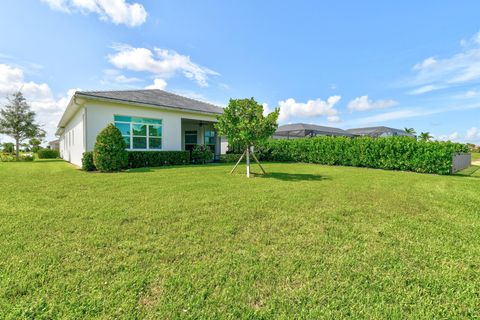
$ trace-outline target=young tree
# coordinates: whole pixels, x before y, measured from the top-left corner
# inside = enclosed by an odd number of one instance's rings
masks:
[[[215,124],[215,127],[218,131],[219,135],[227,137],[229,145],[239,146],[245,150],[244,155],[246,155],[247,169],[247,177],[250,177],[250,160],[251,148],[256,145],[272,136],[278,126],[277,121],[279,114],[279,108],[266,116],[263,115],[263,106],[252,99],[230,99],[228,106],[224,109],[224,113],[218,117],[218,123]],[[254,154],[252,154],[255,160],[258,162]],[[243,157],[242,155],[237,165]]]
[[[434,137],[432,136],[431,136],[429,132],[421,132],[419,136],[419,140],[422,141],[429,141]]]
[[[15,140],[16,158],[19,159],[19,150],[22,142],[28,138],[42,137],[46,134],[35,121],[35,112],[31,110],[31,109],[23,95],[20,91],[18,91],[8,98],[8,102],[0,112],[0,133],[8,135]]]
[[[41,139],[35,138],[33,138],[29,140],[29,144],[30,148],[33,153],[37,153],[41,146],[40,146],[42,142]]]

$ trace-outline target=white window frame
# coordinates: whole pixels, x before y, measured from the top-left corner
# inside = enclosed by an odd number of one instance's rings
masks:
[[[163,149],[164,144],[163,137],[163,119],[159,118],[151,118],[136,116],[126,116],[129,117],[136,118],[140,118],[156,120],[160,120],[162,124],[155,124],[139,122],[114,121],[114,123],[129,124],[130,130],[129,128],[130,147],[125,150],[132,151],[162,151]],[[133,148],[133,137],[134,139],[133,130],[133,125],[146,125],[146,136],[134,136],[137,137],[146,138],[146,144],[147,148],[143,149],[135,148]],[[161,138],[160,136],[161,142],[161,148],[150,149],[149,142],[150,137],[149,134],[149,126],[152,125],[160,126],[162,134]],[[124,116],[122,115],[115,115],[118,116]],[[124,135],[121,136],[124,137]],[[151,137],[154,138],[156,137]]]

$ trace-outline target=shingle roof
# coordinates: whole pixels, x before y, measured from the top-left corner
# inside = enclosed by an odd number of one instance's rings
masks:
[[[146,89],[144,90],[133,90],[111,91],[77,91],[75,95],[79,95],[92,98],[99,98],[112,100],[129,103],[136,103],[155,106],[194,111],[198,112],[214,114],[223,114],[223,108],[208,103],[185,97],[158,89]]]
[[[393,135],[400,135],[411,136],[413,137],[414,135],[408,133],[403,130],[399,129],[382,126],[377,126],[375,127],[355,128],[345,130],[348,132],[357,135],[366,135],[374,137],[377,137],[385,133],[390,133]]]
[[[353,136],[353,134],[339,128],[330,127],[311,124],[297,123],[293,124],[283,125],[279,127],[274,134],[278,136],[284,136],[288,135],[293,136],[305,136],[311,134],[309,133],[314,133],[320,135],[349,136]]]

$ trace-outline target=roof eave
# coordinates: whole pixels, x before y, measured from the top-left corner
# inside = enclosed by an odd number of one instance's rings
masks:
[[[221,115],[221,112],[210,112],[192,109],[187,108],[167,106],[158,104],[143,103],[119,99],[95,96],[82,93],[76,93],[76,96],[80,96],[86,99],[90,100],[108,102],[115,102],[124,104],[129,105],[145,107],[150,108],[158,108],[167,110],[176,111],[180,110],[186,112],[197,114],[214,115]]]

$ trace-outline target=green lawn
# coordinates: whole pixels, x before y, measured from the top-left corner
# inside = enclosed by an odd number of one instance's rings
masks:
[[[217,165],[151,169],[112,174],[86,173],[60,161],[41,161],[30,163],[0,163],[0,318],[62,318],[149,319],[200,318],[367,318],[411,319],[426,318],[480,318],[480,177],[441,176],[367,169],[300,164],[265,164],[270,176],[248,180],[241,174],[228,175],[231,165]]]
[[[472,153],[472,161],[479,160],[480,160],[480,153]]]

